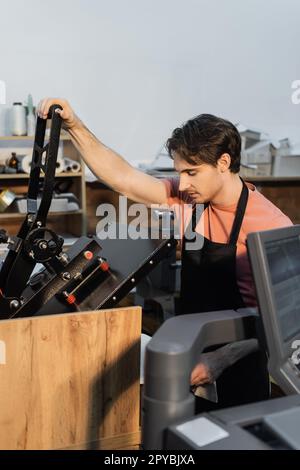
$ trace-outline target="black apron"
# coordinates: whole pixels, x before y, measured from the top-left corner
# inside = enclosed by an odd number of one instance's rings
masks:
[[[205,312],[230,309],[236,309],[245,307],[236,279],[236,262],[237,242],[244,216],[248,200],[248,188],[244,182],[239,200],[228,244],[213,242],[204,237],[204,242],[202,248],[198,250],[186,250],[187,239],[183,238],[180,305],[182,314]],[[216,404],[200,398],[196,398],[196,411],[199,412],[263,400],[269,398],[269,376],[267,366],[267,358],[264,351],[257,351],[241,359],[224,371],[217,381],[218,403]],[[196,212],[194,209],[191,222],[193,234],[196,226]]]

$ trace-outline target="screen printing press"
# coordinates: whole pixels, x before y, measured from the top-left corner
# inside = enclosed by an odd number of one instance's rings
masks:
[[[8,244],[8,251],[0,269],[0,320],[28,316],[94,310],[115,307],[121,299],[135,287],[140,280],[144,277],[175,249],[176,242],[170,230],[167,234],[158,220],[156,235],[150,237],[147,229],[138,239],[133,239],[128,236],[114,239],[103,239],[95,236],[89,237],[82,237],[70,247],[69,251],[63,251],[64,239],[46,226],[46,220],[53,196],[58,149],[62,122],[59,114],[55,112],[59,105],[53,105],[50,109],[48,117],[51,121],[50,135],[48,143],[44,144],[47,121],[38,117],[37,121],[27,196],[27,213],[17,235],[11,236],[0,229],[0,243]],[[124,234],[124,229],[117,225],[116,234],[120,228]],[[35,271],[38,264],[42,268]]]

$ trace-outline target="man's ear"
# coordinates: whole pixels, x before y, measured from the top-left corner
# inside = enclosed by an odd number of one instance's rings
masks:
[[[218,168],[222,173],[228,170],[230,166],[231,162],[231,158],[229,154],[227,153],[223,153],[219,158],[217,162],[217,166]]]

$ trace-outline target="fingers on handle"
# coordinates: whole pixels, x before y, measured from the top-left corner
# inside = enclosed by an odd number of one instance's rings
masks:
[[[45,98],[39,103],[38,108],[38,114],[40,118],[47,119],[50,107],[55,104],[60,104],[63,108],[63,105],[62,100],[58,99],[50,98]],[[61,114],[63,110],[58,110],[58,107],[55,112],[61,111],[58,113]]]

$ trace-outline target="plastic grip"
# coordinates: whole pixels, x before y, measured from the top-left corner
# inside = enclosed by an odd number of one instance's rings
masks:
[[[47,119],[52,119],[54,114],[58,115],[55,113],[55,109],[57,109],[57,108],[61,110],[64,109],[59,104],[56,104],[52,105],[49,109]]]

